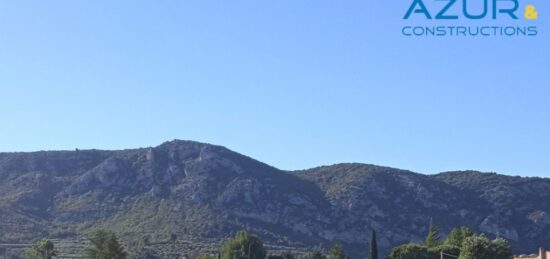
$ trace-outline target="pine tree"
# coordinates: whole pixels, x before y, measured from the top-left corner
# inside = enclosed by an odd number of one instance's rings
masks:
[[[330,257],[328,258],[333,259],[344,259],[346,258],[342,245],[340,241],[339,241],[335,243],[335,244],[331,249]]]
[[[440,240],[439,231],[437,227],[431,222],[430,223],[429,230],[428,234],[426,238],[425,245],[427,248],[431,248],[436,246],[440,244]]]
[[[372,230],[372,234],[370,248],[370,254],[369,259],[378,259],[378,252],[377,245],[376,234],[375,230]]]
[[[455,228],[450,232],[445,241],[445,245],[452,246],[460,248],[462,245],[463,240],[468,237],[473,236],[474,234],[469,228],[465,227],[460,227],[462,228]]]

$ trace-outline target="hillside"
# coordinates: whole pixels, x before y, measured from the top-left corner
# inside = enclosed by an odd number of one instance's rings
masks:
[[[81,246],[83,236],[93,228],[104,227],[116,231],[134,254],[152,254],[165,258],[175,257],[184,253],[212,250],[217,244],[241,229],[246,229],[260,236],[273,249],[306,249],[319,246],[327,248],[336,240],[343,240],[346,250],[355,255],[367,254],[370,229],[377,229],[380,249],[384,254],[393,246],[410,241],[423,239],[431,218],[445,234],[453,227],[465,225],[491,236],[501,236],[509,239],[517,253],[532,252],[539,246],[550,242],[550,179],[524,178],[468,171],[425,175],[397,169],[361,164],[341,164],[291,172],[280,170],[222,147],[189,141],[170,141],[156,147],[115,151],[88,150],[35,152],[31,153],[0,153],[0,244],[25,244],[42,237],[54,238],[58,243],[75,242]]]

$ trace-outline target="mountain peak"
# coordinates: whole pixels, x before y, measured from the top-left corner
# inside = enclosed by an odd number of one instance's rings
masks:
[[[283,171],[221,146],[186,140],[172,140],[153,147],[112,151],[68,151],[48,153],[3,153],[0,157],[0,241],[8,243],[28,243],[37,238],[57,238],[65,242],[72,237],[85,235],[91,228],[100,227],[115,229],[137,254],[149,249],[157,251],[160,258],[168,258],[168,254],[186,253],[187,243],[217,245],[237,230],[246,229],[260,236],[267,244],[288,249],[307,249],[319,245],[329,247],[337,240],[342,241],[351,254],[361,256],[370,237],[370,230],[375,229],[379,234],[379,246],[382,253],[399,244],[421,240],[425,235],[430,217],[447,234],[452,228],[464,225],[490,236],[507,237],[519,252],[533,250],[550,238],[550,179],[522,178],[468,171],[426,175],[389,167],[355,163],[344,163],[293,172]]]

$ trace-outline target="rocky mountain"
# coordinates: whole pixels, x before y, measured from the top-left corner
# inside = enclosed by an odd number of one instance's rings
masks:
[[[425,175],[403,170],[364,164],[340,164],[301,171],[283,171],[222,147],[195,142],[175,140],[152,148],[112,151],[88,150],[35,152],[31,153],[0,153],[0,245],[0,253],[8,253],[9,244],[26,244],[43,237],[51,238],[76,255],[83,246],[83,237],[92,229],[100,227],[116,231],[134,256],[174,258],[186,253],[214,250],[218,244],[239,230],[245,229],[258,235],[274,250],[306,251],[315,247],[327,248],[337,240],[342,241],[347,252],[356,256],[367,255],[371,228],[377,230],[381,252],[386,254],[393,246],[413,240],[420,241],[424,238],[430,220],[439,226],[443,235],[455,227],[464,225],[488,235],[505,237],[511,242],[516,253],[532,252],[542,245],[550,245],[550,179],[516,177],[470,171]]]

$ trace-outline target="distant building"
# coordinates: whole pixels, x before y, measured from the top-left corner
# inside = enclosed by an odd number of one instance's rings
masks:
[[[539,250],[539,254],[525,255],[518,255],[514,256],[514,259],[550,259],[550,251],[546,251],[544,248],[540,248]]]

